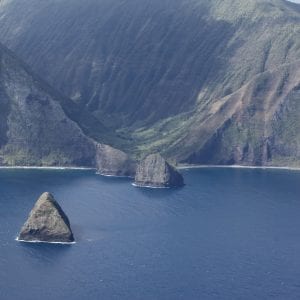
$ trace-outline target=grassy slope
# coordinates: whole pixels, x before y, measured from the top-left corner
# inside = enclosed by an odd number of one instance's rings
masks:
[[[140,128],[132,134],[137,143],[136,153],[143,151],[151,152],[155,150],[165,151],[169,155],[184,161],[203,163],[281,164],[289,163],[296,164],[292,160],[298,161],[297,151],[286,151],[280,154],[275,148],[272,159],[266,157],[263,139],[286,135],[285,144],[298,144],[300,136],[285,131],[283,127],[292,129],[295,134],[299,120],[300,113],[297,109],[286,111],[284,121],[279,122],[275,117],[282,114],[280,105],[287,105],[290,95],[297,86],[297,82],[290,83],[291,78],[299,67],[297,60],[300,56],[300,14],[282,1],[273,2],[269,1],[248,1],[246,5],[236,1],[230,1],[236,5],[243,5],[229,10],[226,1],[213,1],[212,14],[217,18],[239,25],[233,38],[229,40],[227,46],[240,42],[239,47],[233,52],[228,64],[230,66],[217,82],[212,92],[208,86],[209,93],[205,90],[199,93],[197,110],[189,114],[184,114],[161,121],[150,128]],[[230,106],[229,100],[236,97],[233,91],[246,90],[250,97],[243,95],[250,98],[233,112],[241,116],[238,121],[230,115],[224,114],[224,107]],[[276,70],[277,82],[268,83],[268,70]],[[222,97],[222,91],[229,91],[229,96]],[[270,132],[265,133],[265,128],[270,126]],[[297,102],[298,93],[293,96]],[[243,151],[254,152],[246,155]],[[289,126],[291,118],[294,126]],[[253,145],[247,151],[248,144]],[[286,64],[293,66],[293,71]],[[247,88],[252,81],[251,89]],[[268,111],[272,105],[272,112]],[[234,152],[242,152],[238,158],[239,154]],[[206,122],[212,120],[211,124]]]
[[[86,2],[74,0],[71,7],[64,2],[51,0],[46,2],[31,0],[24,6],[15,0],[9,0],[7,5],[0,9],[0,37],[38,72],[63,92],[84,107],[109,128],[114,127],[121,138],[112,137],[110,144],[139,156],[146,152],[163,151],[169,156],[182,161],[196,162],[227,163],[236,162],[256,164],[269,163],[278,163],[298,154],[293,147],[280,151],[279,138],[285,135],[292,119],[293,128],[297,128],[297,109],[282,110],[282,106],[296,105],[297,93],[293,96],[294,105],[288,100],[296,87],[287,82],[297,70],[291,67],[300,57],[300,13],[296,6],[281,0],[181,0],[145,1],[142,6],[140,1],[131,0],[123,1],[90,0]],[[92,136],[100,140],[106,130],[98,130],[96,125],[81,111],[69,114]],[[298,144],[298,136],[289,134],[291,140],[284,143]],[[273,89],[284,90],[285,98],[280,94],[273,94]],[[209,157],[206,152],[211,152],[211,144],[217,149]],[[269,76],[275,76],[277,81],[270,80]],[[273,110],[271,115],[268,111],[270,106]],[[108,139],[113,135],[107,133]]]

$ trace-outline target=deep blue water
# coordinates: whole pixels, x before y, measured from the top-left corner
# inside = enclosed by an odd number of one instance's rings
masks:
[[[69,299],[83,300],[96,299],[136,299],[140,300],[181,299],[300,299],[300,173],[291,171],[226,169],[208,169],[184,171],[186,185],[183,189],[167,190],[147,190],[134,188],[128,179],[105,178],[95,175],[93,171],[0,170],[0,300]],[[52,192],[70,219],[77,243],[72,246],[18,243],[14,239],[39,195],[45,191]]]

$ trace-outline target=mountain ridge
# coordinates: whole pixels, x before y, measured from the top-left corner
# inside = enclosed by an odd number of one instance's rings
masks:
[[[265,112],[261,114],[262,119],[258,120],[259,111],[246,114],[246,110],[265,110],[270,100],[285,119],[286,124],[295,119],[295,111],[282,112],[276,104],[279,100],[296,105],[296,101],[287,99],[293,90],[287,85],[290,79],[289,72],[296,74],[295,66],[300,58],[300,10],[298,5],[281,0],[246,1],[228,0],[176,0],[150,1],[125,0],[101,1],[89,0],[84,3],[78,0],[72,1],[71,7],[68,1],[46,1],[28,0],[25,5],[15,0],[8,0],[0,8],[0,39],[30,65],[41,76],[63,94],[72,99],[83,118],[69,114],[85,131],[85,133],[99,142],[103,140],[114,147],[119,148],[137,159],[154,152],[162,152],[171,160],[193,163],[229,164],[233,163],[261,165],[284,164],[298,164],[298,135],[294,132],[286,143],[292,149],[279,152],[278,139],[286,130],[280,120],[264,119]],[[244,100],[235,117],[221,118],[218,108],[225,100],[224,107],[239,101],[232,99],[240,95]],[[256,85],[260,86],[264,81],[277,89],[288,92],[285,99],[269,91],[257,91]],[[216,137],[219,146],[215,146],[215,153],[209,156],[204,153],[213,149],[209,145]],[[216,124],[211,128],[206,127],[209,113]],[[263,142],[266,127],[274,132],[268,133],[268,147]],[[240,89],[246,89],[252,98],[242,94]],[[252,126],[253,134],[247,133],[246,126]],[[276,77],[282,84],[272,82],[272,76]],[[231,122],[242,123],[238,129]],[[253,154],[246,154],[247,146]],[[264,155],[267,151],[272,152],[272,156]],[[255,154],[259,159],[250,158]],[[296,91],[293,97],[299,97]],[[223,144],[226,136],[227,144]],[[258,125],[253,125],[254,119]]]
[[[86,135],[83,130],[74,120],[70,119],[62,106],[71,101],[61,95],[31,72],[30,68],[20,60],[9,50],[0,44],[0,140],[0,166],[44,166],[85,167],[96,168],[101,172],[103,168],[112,174],[119,172],[126,172],[126,158],[123,152],[96,141]],[[68,107],[68,112],[73,115],[78,109],[74,103]],[[114,161],[113,169],[108,165],[104,165],[103,160],[107,160],[107,156]]]

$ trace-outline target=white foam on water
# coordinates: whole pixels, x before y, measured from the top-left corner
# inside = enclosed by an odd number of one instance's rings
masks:
[[[253,166],[235,165],[180,165],[182,166],[178,166],[178,169],[186,170],[191,169],[211,168],[222,168],[241,169],[250,169],[275,170],[283,170],[296,171],[300,171],[300,167],[286,167],[266,166]]]
[[[76,244],[75,240],[74,242],[51,242],[36,240],[31,241],[23,240],[22,240],[17,237],[15,240],[19,242],[30,243],[38,243],[53,244],[58,244],[67,245]]]
[[[119,178],[132,178],[130,179],[134,178],[130,176],[113,175],[105,174],[98,172],[96,172],[96,174],[104,177]]]
[[[76,167],[53,167],[29,166],[0,166],[0,169],[21,169],[38,170],[95,170],[95,168]]]
[[[139,188],[144,188],[159,189],[170,189],[170,187],[159,187],[151,186],[143,185],[139,185],[135,183],[132,183],[133,186]]]

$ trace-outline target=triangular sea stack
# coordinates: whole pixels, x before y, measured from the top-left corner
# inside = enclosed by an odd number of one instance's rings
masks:
[[[184,185],[184,181],[182,175],[177,171],[175,167],[171,166],[160,154],[151,154],[141,161],[138,166],[136,171],[135,182],[135,186],[159,188],[168,187],[179,187]]]
[[[18,238],[19,241],[36,242],[61,243],[70,243],[74,242],[74,239],[72,231],[70,227],[70,223],[67,217],[59,205],[51,194],[46,192],[42,194],[36,203],[29,216],[22,228]]]

